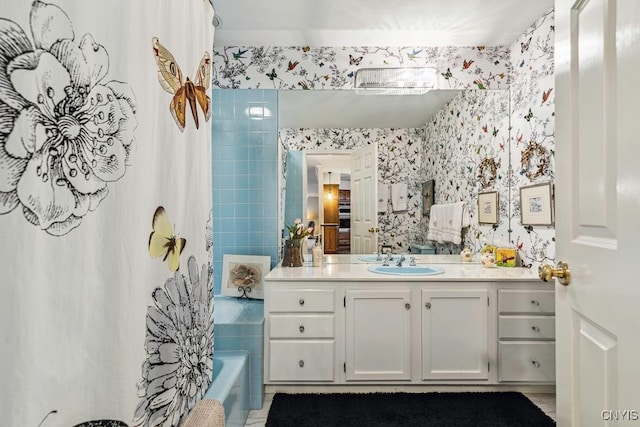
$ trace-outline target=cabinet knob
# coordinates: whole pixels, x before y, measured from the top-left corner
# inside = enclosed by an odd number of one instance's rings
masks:
[[[539,368],[541,366],[539,362],[535,360],[532,361],[533,366],[536,366],[534,367]]]
[[[300,298],[302,299],[299,299],[299,305],[303,306],[305,302],[304,299]]]
[[[405,309],[408,310],[412,307],[411,306],[410,303],[405,303]]]
[[[299,363],[299,367],[304,367],[304,360],[299,360],[298,365]]]
[[[540,306],[540,302],[537,300],[531,300],[531,304],[535,306]]]
[[[430,309],[431,308],[431,304],[432,303],[429,302],[425,303],[425,307],[426,309]]]
[[[300,328],[299,329],[300,333],[304,333],[305,329],[306,328],[302,325],[298,327]]]
[[[535,332],[540,332],[540,328],[536,326],[532,326],[532,330]]]

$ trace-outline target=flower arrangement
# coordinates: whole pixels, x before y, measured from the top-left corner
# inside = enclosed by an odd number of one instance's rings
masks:
[[[313,233],[313,227],[304,228],[305,227],[300,218],[296,218],[293,225],[287,226],[289,233],[289,240],[299,240],[305,238]]]

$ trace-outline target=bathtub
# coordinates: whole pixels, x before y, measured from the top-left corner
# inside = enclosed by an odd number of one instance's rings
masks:
[[[234,351],[239,350],[248,352],[249,358],[249,408],[253,410],[261,410],[264,393],[263,369],[264,325],[264,300],[257,300],[239,299],[235,297],[216,296],[214,300],[214,360],[219,351]]]
[[[248,352],[239,350],[227,351],[216,350],[214,353],[213,374],[213,382],[203,397],[204,398],[218,399],[223,405],[225,410],[225,427],[243,427],[245,423],[249,410],[249,375]]]

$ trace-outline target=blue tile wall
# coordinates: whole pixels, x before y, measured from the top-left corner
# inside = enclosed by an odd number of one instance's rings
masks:
[[[250,89],[239,90],[213,89],[212,94],[212,162],[213,206],[213,233],[214,295],[221,295],[222,258],[224,254],[246,255],[271,255],[272,267],[276,264],[279,238],[277,214],[278,187],[277,182],[278,159],[277,154],[277,91]]]
[[[250,409],[261,409],[264,396],[263,351],[264,329],[264,304],[262,300],[237,300],[236,298],[219,296],[215,298],[214,311],[214,351],[241,350],[249,352],[249,383],[248,400]],[[239,305],[243,306],[242,313],[232,320],[225,316],[225,311]]]

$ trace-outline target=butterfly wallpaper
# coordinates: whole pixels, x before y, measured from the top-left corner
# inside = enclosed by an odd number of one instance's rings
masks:
[[[503,47],[375,47],[286,47],[214,46],[212,80],[213,87],[239,89],[295,89],[299,90],[330,89],[352,89],[355,73],[359,68],[372,67],[433,66],[439,70],[439,88],[468,88],[505,89],[509,87],[511,70],[508,49]]]
[[[416,141],[415,136],[407,139],[407,129],[280,129],[278,144],[284,148],[321,150],[357,147],[367,143],[379,143],[379,169],[388,175],[380,182],[392,182],[396,179],[410,183],[410,211],[405,214],[388,213],[379,215],[381,241],[388,242],[396,248],[405,248],[409,241],[425,241],[428,218],[418,214],[419,192],[418,183],[437,177],[436,203],[448,203],[479,191],[477,180],[478,165],[486,157],[495,158],[501,165],[497,173],[497,188],[500,193],[500,224],[496,227],[474,225],[466,235],[467,243],[477,251],[486,241],[513,245],[520,248],[519,255],[523,265],[535,266],[545,260],[553,261],[555,251],[553,228],[527,230],[519,226],[519,201],[509,202],[509,193],[514,194],[523,183],[517,171],[511,170],[509,164],[520,165],[520,152],[528,143],[528,139],[544,135],[544,144],[549,152],[553,152],[553,12],[549,11],[536,22],[506,50],[487,47],[415,49],[365,48],[318,48],[242,47],[243,58],[235,62],[229,59],[227,51],[214,51],[214,86],[239,88],[274,87],[262,78],[262,69],[268,69],[279,76],[276,87],[290,89],[301,88],[295,80],[304,77],[305,87],[320,89],[337,89],[350,87],[357,61],[361,66],[437,63],[448,64],[439,69],[441,87],[498,89],[512,87],[509,99],[484,99],[470,91],[451,101],[432,122],[426,123],[424,136],[416,139],[422,144],[419,157],[407,141]],[[459,253],[462,247],[438,243],[438,253]],[[279,71],[279,63],[297,63],[293,70]],[[553,179],[554,173],[551,166],[541,181]],[[464,198],[473,213],[478,209],[475,202]],[[487,117],[505,117],[503,121],[488,122]],[[444,145],[459,147],[453,150],[444,150]],[[529,62],[529,67],[510,66]],[[523,126],[510,128],[515,121]],[[399,136],[405,141],[393,140]],[[448,129],[444,133],[435,129]]]
[[[551,227],[524,228],[520,223],[519,187],[532,184],[520,171],[521,153],[533,139],[541,144],[551,153],[554,149],[553,66],[553,12],[549,12],[539,19],[517,40],[511,45],[511,62],[515,64],[526,63],[528,67],[516,67],[513,72],[509,99],[502,99],[488,91],[481,100],[478,93],[466,92],[455,98],[427,124],[422,174],[424,180],[436,176],[436,203],[447,203],[460,200],[462,195],[475,194],[482,190],[477,180],[478,165],[485,158],[493,158],[500,163],[495,184],[491,189],[499,192],[499,227],[480,225],[473,219],[478,206],[472,201],[466,205],[472,212],[472,222],[466,242],[476,252],[487,242],[517,247],[520,265],[535,268],[542,262],[555,262],[555,230]],[[435,244],[439,253],[459,253],[462,248],[449,244]],[[554,179],[554,169],[552,164],[543,176],[535,182],[545,182]],[[487,121],[487,117],[502,117],[506,118],[503,123]],[[444,144],[455,149],[444,149]],[[511,145],[511,153],[505,148]],[[508,168],[509,163],[516,168]]]
[[[371,144],[378,144],[378,183],[390,184],[404,182],[408,183],[408,210],[403,212],[395,212],[391,209],[390,200],[387,211],[378,213],[379,243],[392,246],[396,250],[406,250],[411,242],[422,241],[421,218],[421,183],[420,178],[421,156],[417,153],[424,136],[424,130],[420,128],[412,129],[280,129],[278,134],[279,144],[292,150],[327,150],[354,149]],[[285,182],[284,174],[281,182]],[[283,218],[284,211],[281,205]]]
[[[0,255],[2,262],[0,313],[3,325],[0,376],[3,384],[12,384],[12,392],[4,395],[0,407],[2,426],[66,426],[89,427],[179,426],[210,385],[213,353],[213,305],[210,222],[212,203],[210,93],[213,7],[207,0],[183,0],[178,2],[77,0],[1,1],[0,13]]]

